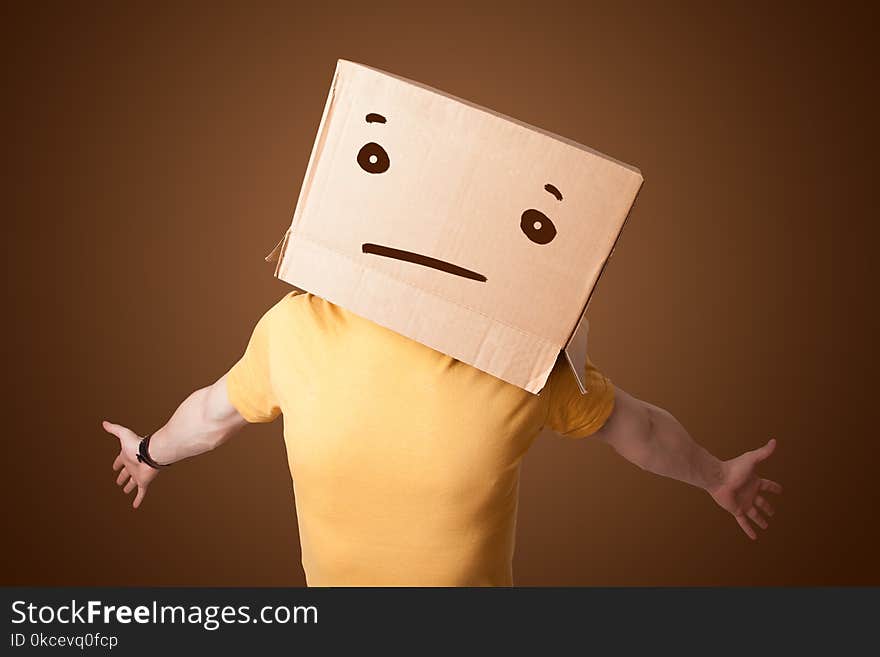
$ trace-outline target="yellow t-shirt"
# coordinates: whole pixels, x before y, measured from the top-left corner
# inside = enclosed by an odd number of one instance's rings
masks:
[[[614,390],[609,380],[587,362],[588,393],[582,396],[564,359],[560,357],[544,390],[537,396],[312,295],[291,292],[260,318],[244,354],[227,375],[228,399],[248,422],[268,422],[283,414],[285,444],[294,487],[304,570],[309,586],[378,585],[511,585],[520,464],[522,457],[543,426],[569,437],[585,437],[600,428],[613,409]]]

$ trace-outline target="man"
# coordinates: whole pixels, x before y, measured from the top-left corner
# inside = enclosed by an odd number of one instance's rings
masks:
[[[572,439],[592,436],[610,445],[623,457],[643,469],[700,487],[733,516],[751,540],[774,512],[767,494],[781,492],[781,485],[758,476],[757,466],[775,450],[775,440],[728,461],[720,461],[694,442],[672,415],[613,386],[589,361],[584,365],[588,394],[581,394],[572,371],[560,357],[544,389],[537,396],[312,295],[294,292],[285,296],[259,320],[243,356],[219,381],[188,396],[166,424],[145,440],[123,426],[104,422],[102,426],[120,440],[120,453],[112,465],[126,494],[137,490],[133,506],[138,509],[159,470],[153,466],[170,464],[218,447],[248,422],[270,422],[283,413],[285,443],[294,486],[305,573],[309,585],[511,585],[520,460],[544,426]]]

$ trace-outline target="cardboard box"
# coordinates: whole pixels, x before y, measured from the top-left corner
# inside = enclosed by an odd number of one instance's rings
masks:
[[[342,59],[337,65],[290,228],[267,260],[277,259],[276,277],[532,393],[541,391],[561,350],[565,352],[582,388],[587,326],[583,317],[590,297],[642,183],[640,171],[582,145],[421,84]]]

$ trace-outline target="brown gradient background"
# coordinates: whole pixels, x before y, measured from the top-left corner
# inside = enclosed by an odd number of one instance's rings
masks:
[[[146,433],[160,426],[187,393],[218,378],[238,358],[258,317],[288,289],[262,260],[289,223],[336,59],[342,56],[408,76],[585,143],[641,167],[647,182],[591,306],[591,357],[622,388],[669,409],[713,452],[726,459],[776,436],[780,447],[763,472],[786,486],[772,525],[755,544],[702,491],[642,472],[599,443],[542,436],[524,461],[515,574],[520,585],[880,585],[877,538],[874,274],[877,212],[871,197],[876,153],[868,126],[877,110],[862,94],[876,83],[872,17],[836,4],[825,10],[694,5],[539,2],[536,6],[351,2],[167,8],[60,4],[4,16],[5,114],[4,215],[6,260],[2,584],[303,585],[291,483],[285,464],[280,423],[250,428],[223,449],[177,466],[156,481],[141,511],[133,513],[109,470],[117,445],[98,426],[104,416]]]

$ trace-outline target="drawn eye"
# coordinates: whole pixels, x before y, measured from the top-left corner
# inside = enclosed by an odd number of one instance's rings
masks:
[[[528,209],[521,215],[521,229],[530,240],[538,244],[546,244],[553,240],[557,233],[555,227],[550,219],[543,213],[535,209]]]
[[[358,153],[357,157],[357,161],[361,168],[365,171],[372,174],[381,174],[388,170],[390,166],[390,160],[388,155],[382,146],[374,142],[369,142],[362,147]]]

